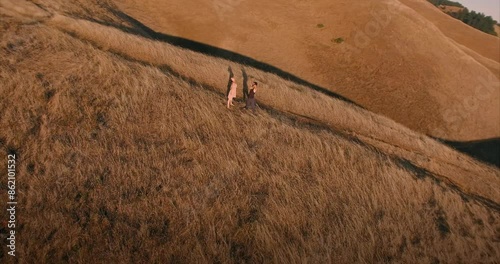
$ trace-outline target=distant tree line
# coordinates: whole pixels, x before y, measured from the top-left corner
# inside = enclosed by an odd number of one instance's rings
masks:
[[[477,29],[489,34],[497,36],[497,34],[495,31],[495,26],[498,22],[494,20],[491,16],[487,16],[482,13],[479,13],[474,11],[470,11],[461,4],[457,2],[445,0],[427,0],[437,6],[443,5],[447,6],[451,6],[462,7],[463,9],[459,11],[455,12],[446,12],[451,16]]]
[[[449,6],[453,6],[460,7],[464,8],[464,7],[461,3],[447,0],[427,0],[436,6],[444,5]]]
[[[473,27],[489,34],[497,36],[494,26],[498,23],[490,16],[486,16],[482,13],[478,13],[474,11],[469,11],[466,7],[462,10],[457,12],[453,12],[447,13],[455,18],[460,20],[465,23]]]

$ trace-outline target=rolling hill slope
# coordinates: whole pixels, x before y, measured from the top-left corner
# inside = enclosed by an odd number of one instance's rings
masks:
[[[500,171],[460,153],[424,135],[309,85],[297,83],[239,62],[198,53],[160,41],[111,2],[89,0],[70,2],[61,0],[27,1],[0,0],[1,31],[0,52],[0,147],[2,154],[12,153],[18,156],[17,186],[19,203],[17,258],[20,263],[45,262],[152,262],[184,263],[223,262],[336,262],[494,262],[500,255],[498,242],[500,191]],[[259,111],[254,114],[235,108],[229,111],[224,107],[224,97],[231,72],[242,88],[244,79],[259,81],[263,85],[258,93]],[[0,232],[3,242],[7,233],[6,213],[2,210]],[[2,244],[0,255],[2,263],[15,262]],[[7,191],[2,187],[0,200],[7,201]],[[1,165],[0,174],[5,176],[6,168]],[[1,186],[6,186],[6,177],[1,177]]]
[[[499,80],[500,40],[471,28],[441,12],[425,0],[350,1],[346,0],[316,1],[312,4],[302,1],[207,1],[203,3],[196,1],[148,1],[116,0],[118,6],[128,14],[157,32],[185,38],[236,52],[275,66],[317,85],[337,93],[373,111],[387,116],[415,130],[437,137],[451,140],[466,141],[494,138],[500,135],[500,117]],[[334,40],[340,38],[345,40],[338,45]]]

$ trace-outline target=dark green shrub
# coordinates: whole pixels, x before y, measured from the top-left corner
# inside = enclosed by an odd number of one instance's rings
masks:
[[[342,37],[338,37],[340,38],[335,38],[330,41],[337,43],[338,44],[339,44],[345,41],[344,40]]]

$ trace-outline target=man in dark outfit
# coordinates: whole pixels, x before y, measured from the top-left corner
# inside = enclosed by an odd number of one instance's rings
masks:
[[[255,95],[257,88],[257,82],[253,82],[250,90],[247,97],[246,106],[245,108],[248,109],[252,109],[255,113],[256,103],[255,99]]]

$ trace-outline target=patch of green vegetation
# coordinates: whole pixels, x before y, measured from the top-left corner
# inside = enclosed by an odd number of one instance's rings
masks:
[[[339,38],[335,38],[330,41],[337,43],[338,44],[345,42],[343,41],[345,40],[341,37],[337,37]]]
[[[316,27],[320,28],[324,28],[325,27],[324,24],[320,24],[322,23],[316,25],[318,26]]]

